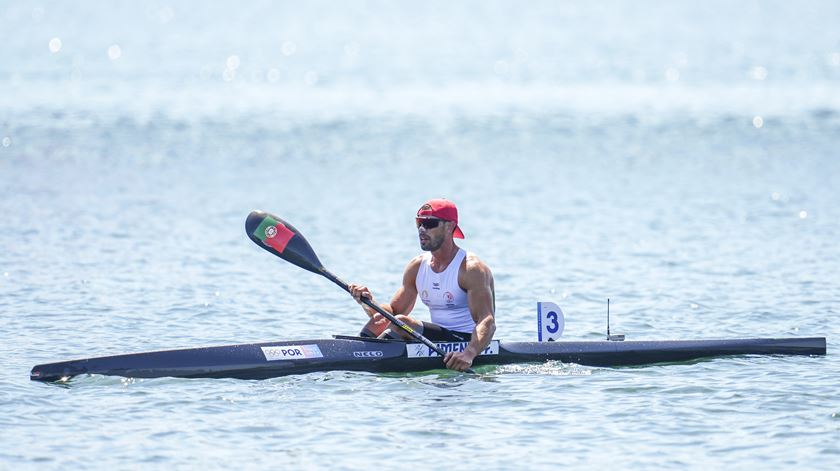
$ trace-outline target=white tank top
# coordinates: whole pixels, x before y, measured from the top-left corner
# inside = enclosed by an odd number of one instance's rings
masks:
[[[467,293],[458,284],[459,269],[467,253],[461,248],[443,272],[437,274],[431,267],[431,252],[423,255],[416,279],[416,288],[421,300],[430,310],[431,322],[450,330],[466,333],[472,333],[475,327],[475,323],[470,313],[468,306]]]

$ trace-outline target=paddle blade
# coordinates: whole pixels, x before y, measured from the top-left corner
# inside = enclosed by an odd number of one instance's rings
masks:
[[[277,256],[291,263],[309,271],[323,275],[323,266],[312,248],[302,234],[290,224],[277,216],[261,211],[252,211],[247,218],[245,226],[248,237],[259,246]]]

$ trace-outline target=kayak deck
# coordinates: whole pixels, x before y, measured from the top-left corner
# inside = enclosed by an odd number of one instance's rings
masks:
[[[84,374],[95,374],[141,378],[171,377],[261,379],[323,371],[411,372],[444,368],[441,358],[424,344],[343,336],[337,336],[333,339],[301,340],[180,349],[108,356],[37,365],[31,370],[30,379],[40,381],[57,381]],[[807,338],[772,338],[697,340],[515,342],[495,341],[474,360],[473,366],[553,361],[600,367],[633,366],[686,361],[732,355],[826,355],[826,340],[823,336]],[[467,343],[437,343],[445,351],[463,350]]]

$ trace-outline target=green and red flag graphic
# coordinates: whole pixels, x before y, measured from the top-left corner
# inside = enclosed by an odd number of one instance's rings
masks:
[[[265,217],[258,227],[254,231],[253,235],[260,239],[265,245],[270,246],[282,254],[291,239],[295,236],[295,233],[288,229],[286,226],[270,217]]]

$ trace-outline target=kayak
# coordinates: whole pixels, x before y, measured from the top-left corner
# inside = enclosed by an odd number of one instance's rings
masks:
[[[302,340],[244,344],[135,353],[58,362],[38,365],[31,370],[30,379],[43,382],[64,381],[79,375],[102,375],[141,378],[176,377],[181,378],[234,378],[255,380],[316,372],[341,371],[360,371],[376,373],[425,371],[444,368],[439,352],[422,343],[343,336],[336,336],[331,339]],[[662,363],[682,362],[733,355],[826,355],[826,340],[823,336],[807,338],[762,338],[687,340],[508,342],[495,340],[473,361],[473,366],[496,365],[553,361],[599,367],[641,366]],[[468,344],[464,342],[447,342],[435,344],[443,352],[462,351]]]

